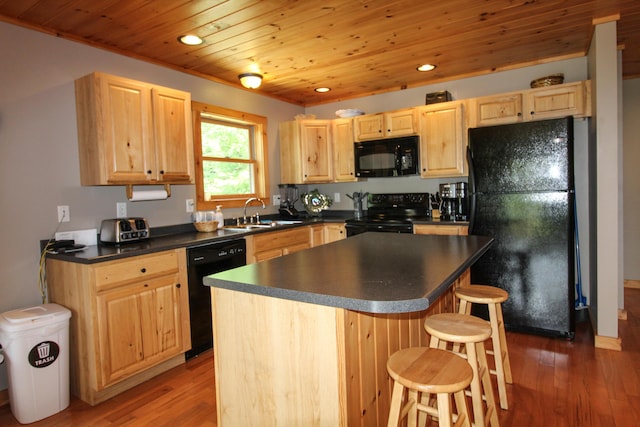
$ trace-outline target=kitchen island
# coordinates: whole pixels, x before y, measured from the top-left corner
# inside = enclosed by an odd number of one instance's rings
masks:
[[[397,349],[429,343],[421,323],[428,314],[455,311],[454,288],[469,283],[468,269],[490,246],[492,239],[478,236],[436,236],[386,233],[365,233],[360,235],[279,258],[207,276],[203,283],[212,287],[217,415],[220,427],[248,425],[363,426],[386,425],[392,385],[386,371],[386,360]]]

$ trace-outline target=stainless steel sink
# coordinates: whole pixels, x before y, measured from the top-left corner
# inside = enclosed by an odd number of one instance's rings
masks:
[[[264,220],[257,224],[253,223],[232,225],[228,226],[224,226],[224,230],[227,230],[233,232],[246,232],[251,230],[260,229],[266,229],[275,228],[279,226],[299,224],[303,222],[300,220]]]

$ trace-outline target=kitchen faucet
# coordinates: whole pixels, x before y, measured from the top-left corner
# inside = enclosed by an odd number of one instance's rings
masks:
[[[244,207],[243,218],[244,224],[247,224],[247,220],[246,213],[247,207],[253,202],[259,202],[262,204],[262,208],[265,209],[266,207],[264,202],[261,198],[251,197],[245,201]],[[259,222],[259,215],[256,211],[255,217],[256,215],[256,221]]]

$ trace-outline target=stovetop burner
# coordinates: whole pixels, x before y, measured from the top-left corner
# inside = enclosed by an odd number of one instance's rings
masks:
[[[365,224],[369,223],[377,225],[384,224],[394,225],[395,224],[410,224],[416,220],[428,220],[430,217],[430,200],[429,193],[393,193],[389,194],[370,194],[367,200],[368,204],[368,208],[365,215],[357,220],[356,218],[346,220],[346,224]]]

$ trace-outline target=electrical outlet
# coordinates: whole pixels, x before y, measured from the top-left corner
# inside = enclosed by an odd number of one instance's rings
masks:
[[[188,213],[192,213],[194,210],[194,203],[193,199],[186,199],[186,212]]]
[[[339,203],[340,201],[340,193],[336,192],[335,194],[334,192],[334,196],[333,200],[335,203]]]
[[[58,222],[69,222],[70,220],[70,215],[69,206],[65,205],[59,205],[61,206],[57,206],[58,220]]]
[[[116,217],[119,218],[126,218],[127,216],[127,203],[125,202],[117,202],[117,210]]]
[[[272,205],[275,206],[280,206],[281,202],[281,196],[279,195],[273,195],[272,198]]]

